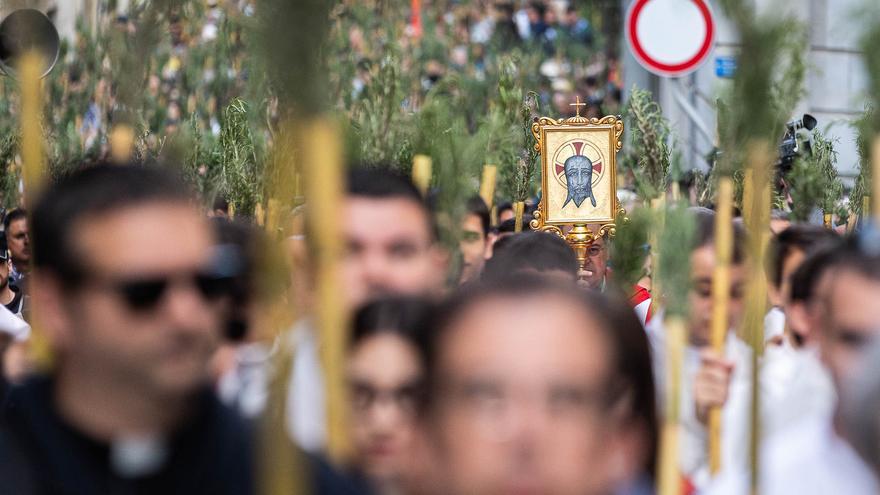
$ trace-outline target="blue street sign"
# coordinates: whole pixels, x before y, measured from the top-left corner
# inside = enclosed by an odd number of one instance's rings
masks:
[[[720,56],[715,58],[715,72],[717,77],[722,78],[733,78],[735,74],[737,66],[736,58],[732,56]]]

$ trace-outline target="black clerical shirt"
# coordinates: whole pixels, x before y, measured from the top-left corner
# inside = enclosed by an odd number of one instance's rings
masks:
[[[253,493],[253,473],[249,428],[236,414],[221,404],[207,388],[199,393],[194,413],[178,431],[166,439],[165,461],[149,475],[131,477],[120,474],[111,460],[111,446],[83,435],[57,415],[54,402],[52,381],[48,378],[35,378],[22,385],[10,389],[0,428],[0,492],[19,495],[95,495],[186,494],[247,495]]]

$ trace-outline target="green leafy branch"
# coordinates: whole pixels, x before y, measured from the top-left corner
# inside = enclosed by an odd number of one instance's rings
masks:
[[[630,123],[632,141],[630,154],[636,166],[633,170],[637,191],[640,197],[647,200],[657,197],[665,192],[669,181],[670,163],[670,147],[668,143],[671,133],[668,121],[663,117],[662,110],[649,91],[642,90],[634,87],[631,93],[626,109],[626,114]]]

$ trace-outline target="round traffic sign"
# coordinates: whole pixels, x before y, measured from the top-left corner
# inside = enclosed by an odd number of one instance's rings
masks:
[[[714,43],[715,27],[711,9],[706,0],[634,0],[627,11],[625,27],[627,41],[634,56],[641,65],[651,72],[663,76],[671,77],[685,75],[695,70],[709,57]]]

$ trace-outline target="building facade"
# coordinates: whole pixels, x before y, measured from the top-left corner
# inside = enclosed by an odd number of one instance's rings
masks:
[[[755,0],[759,15],[791,16],[801,21],[807,28],[808,40],[804,47],[807,52],[808,73],[805,82],[806,94],[791,116],[792,120],[807,112],[817,118],[821,129],[838,141],[836,148],[839,153],[838,170],[845,179],[856,175],[858,159],[855,142],[856,133],[851,124],[864,111],[866,79],[858,44],[859,26],[857,9],[865,4],[862,0]],[[716,0],[709,0],[716,22],[717,32],[715,48],[706,63],[692,75],[680,78],[660,78],[649,73],[636,62],[627,46],[623,46],[624,79],[628,89],[635,85],[653,90],[676,132],[686,165],[703,169],[707,166],[705,158],[714,148],[716,123],[715,100],[731,80],[716,74],[716,64],[735,58],[739,49],[738,35]],[[622,0],[624,13],[632,0]]]

